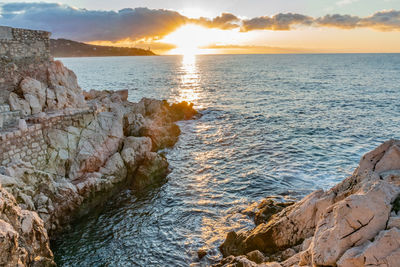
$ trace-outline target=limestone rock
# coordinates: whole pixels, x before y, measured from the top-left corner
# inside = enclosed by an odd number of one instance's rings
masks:
[[[45,106],[46,102],[46,87],[40,82],[32,78],[28,77],[21,81],[20,87],[24,95],[25,100],[27,100],[31,108],[32,114],[36,114],[41,112]]]
[[[312,193],[297,203],[284,209],[270,217],[267,223],[262,223],[252,230],[238,233],[230,232],[221,247],[223,255],[231,260],[254,250],[260,250],[270,259],[278,259],[283,267],[294,266],[397,266],[400,261],[400,251],[399,247],[400,239],[400,221],[399,217],[400,207],[400,141],[390,140],[363,156],[358,167],[353,174],[331,189],[325,192],[321,190]],[[255,214],[255,210],[253,206],[248,212]],[[285,254],[292,257],[285,260]]]
[[[57,100],[57,108],[60,109],[69,107],[82,108],[88,107],[83,95],[83,93],[77,82],[77,78],[75,74],[70,70],[65,67],[60,61],[56,61],[50,63],[48,70],[48,84],[50,89],[54,90],[55,95]],[[53,95],[51,94],[49,98],[49,102],[53,100]]]
[[[168,163],[166,159],[162,156],[154,152],[147,152],[142,163],[136,171],[132,185],[134,189],[140,189],[150,185],[155,184],[159,181],[167,176],[168,172]]]
[[[259,251],[258,250],[254,250],[254,251],[247,253],[246,256],[249,260],[259,264],[260,263],[262,263],[266,261],[266,259],[263,254]]]
[[[268,223],[263,223],[259,225],[254,229],[250,231],[237,234],[229,233],[225,241],[220,248],[224,256],[245,254],[253,250],[259,250],[264,253],[271,254],[296,245],[312,235],[315,229],[316,219],[319,215],[331,202],[329,198],[322,198],[325,193],[321,190],[311,194],[299,202],[283,210],[277,215],[272,217]]]
[[[140,136],[140,134],[141,130],[147,122],[146,121],[142,114],[138,113],[128,112],[130,113],[125,114],[124,119],[124,134],[127,136]]]
[[[394,145],[389,148],[389,149],[384,155],[380,161],[376,164],[375,169],[376,172],[380,173],[384,171],[393,170],[399,170],[400,168],[400,150],[399,146],[395,145]]]
[[[3,189],[0,184],[0,266],[26,266],[35,265],[40,258],[43,264],[42,266],[55,266],[53,259],[53,255],[50,249],[47,233],[42,221],[35,212],[23,210],[18,206],[13,196]]]
[[[390,204],[397,193],[392,190],[391,186],[384,182],[378,183],[357,194],[351,195],[345,199],[336,203],[327,210],[324,217],[319,222],[311,246],[313,263],[317,265],[334,265],[339,259],[344,252],[353,246],[358,246],[377,235],[381,229],[384,229],[390,213]]]
[[[12,92],[9,96],[9,104],[12,111],[21,111],[22,115],[24,116],[31,115],[31,108],[27,100],[21,98],[16,94]]]
[[[377,236],[373,242],[367,241],[361,246],[352,248],[346,251],[346,252],[340,259],[337,264],[339,267],[378,266],[383,266],[394,267],[399,265],[400,261],[400,230],[396,228],[391,229],[386,231],[381,231]]]
[[[153,122],[148,124],[141,128],[139,132],[141,136],[147,136],[151,138],[153,146],[152,148],[154,152],[155,151],[165,148],[173,146],[178,140],[180,133],[180,129],[176,124],[172,123],[164,126],[160,126]]]
[[[18,122],[18,126],[19,130],[24,131],[28,130],[27,129],[27,125],[25,120],[23,119],[19,119]]]

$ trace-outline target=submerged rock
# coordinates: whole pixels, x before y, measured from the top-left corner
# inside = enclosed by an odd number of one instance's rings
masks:
[[[204,249],[199,249],[197,252],[197,253],[199,260],[200,260],[206,256],[207,255],[207,251]]]
[[[256,225],[266,222],[275,214],[276,214],[281,211],[286,207],[290,206],[294,204],[294,202],[279,202],[273,197],[269,197],[259,202],[261,203],[255,203],[251,205],[247,208],[240,212],[254,218],[254,221]]]
[[[398,214],[398,202],[400,191],[400,156],[399,149],[400,141],[390,140],[364,156],[354,174],[327,192],[320,190],[312,193],[297,203],[284,209],[260,224],[252,230],[238,233],[230,232],[221,247],[221,251],[231,265],[233,260],[238,261],[254,250],[258,250],[271,259],[278,259],[280,266],[376,266],[384,264],[386,266],[397,266],[400,261],[400,252],[399,232],[400,220]],[[266,262],[260,264],[253,260],[254,266],[265,266]],[[268,217],[269,205],[265,205]],[[228,261],[224,259],[221,263]]]

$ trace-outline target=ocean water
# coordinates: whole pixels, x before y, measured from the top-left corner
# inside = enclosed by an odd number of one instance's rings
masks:
[[[327,189],[351,174],[363,154],[389,138],[399,138],[400,114],[400,54],[346,54],[342,55],[221,55],[189,57],[174,56],[142,57],[78,58],[60,59],[75,72],[83,89],[129,89],[129,99],[135,101],[148,97],[173,101],[191,101],[203,115],[199,120],[179,122],[182,133],[176,146],[166,152],[172,171],[165,180],[142,191],[125,190],[76,224],[52,244],[58,266],[207,266],[220,257],[218,250],[228,231],[250,229],[253,221],[238,212],[248,205],[270,195],[298,199],[316,189]],[[201,262],[197,258],[197,252],[202,247],[209,252]]]

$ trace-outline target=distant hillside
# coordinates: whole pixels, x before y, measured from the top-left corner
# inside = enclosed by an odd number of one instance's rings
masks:
[[[136,48],[119,47],[105,46],[91,45],[79,42],[63,39],[50,39],[50,50],[53,57],[92,57],[115,56],[150,56],[155,55],[152,51]]]

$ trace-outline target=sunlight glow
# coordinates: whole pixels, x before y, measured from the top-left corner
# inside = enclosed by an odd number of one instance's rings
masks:
[[[209,35],[211,30],[197,25],[189,24],[180,28],[174,32],[162,39],[162,42],[170,43],[175,45],[178,47],[170,51],[169,54],[194,55],[198,54],[202,54],[200,47],[205,46],[210,44],[212,39]]]
[[[177,47],[169,51],[168,54],[173,55],[186,55],[209,54],[214,54],[217,52],[212,47],[219,45],[225,45],[238,43],[236,41],[240,40],[239,36],[243,36],[247,34],[240,34],[238,29],[232,30],[223,30],[217,29],[207,28],[194,24],[188,24],[181,27],[174,32],[166,36],[159,41],[163,43],[168,43]]]

